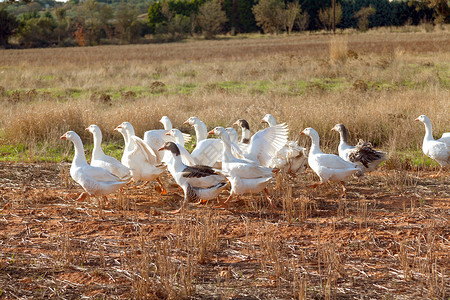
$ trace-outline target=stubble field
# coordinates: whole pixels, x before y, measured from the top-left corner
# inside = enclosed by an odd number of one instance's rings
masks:
[[[175,44],[0,51],[1,116],[0,125],[1,162],[0,167],[0,298],[119,298],[334,299],[447,299],[450,294],[450,230],[450,178],[448,170],[435,177],[438,167],[419,151],[424,132],[423,125],[413,120],[420,114],[429,115],[436,137],[449,130],[450,42],[448,30],[430,33],[373,31],[365,34],[351,34],[334,39],[327,35],[304,35],[190,42]],[[111,130],[123,121],[130,121],[141,136],[145,130],[162,127],[157,123],[162,115],[168,115],[176,128],[194,133],[181,123],[193,114],[205,121],[209,128],[220,125],[230,125],[239,118],[247,118],[253,131],[263,127],[259,121],[267,112],[289,124],[291,138],[306,147],[310,141],[297,135],[304,127],[311,126],[318,130],[324,151],[336,153],[338,138],[330,129],[337,123],[344,123],[349,130],[351,143],[362,137],[389,154],[389,158],[380,169],[361,180],[349,180],[347,198],[342,199],[337,184],[315,189],[307,187],[318,180],[310,169],[294,177],[280,174],[269,188],[277,208],[272,210],[262,195],[246,196],[230,205],[230,210],[218,209],[213,201],[203,206],[190,205],[182,214],[174,216],[165,213],[179,206],[181,198],[173,180],[165,174],[163,180],[169,187],[168,196],[159,196],[152,184],[142,189],[130,189],[111,195],[109,208],[93,199],[83,203],[74,200],[82,190],[68,175],[73,145],[58,139],[68,129],[79,132],[87,148],[91,148],[91,137],[82,130],[94,122],[103,129],[107,151],[119,156],[123,141]]]

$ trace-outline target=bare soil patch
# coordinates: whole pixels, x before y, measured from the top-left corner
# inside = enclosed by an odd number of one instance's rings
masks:
[[[310,299],[426,299],[447,299],[450,294],[450,187],[450,177],[448,172],[436,177],[432,173],[383,170],[372,174],[360,181],[352,180],[348,185],[348,197],[341,200],[339,186],[324,187],[313,190],[306,186],[316,180],[310,169],[295,178],[281,177],[271,186],[277,209],[273,211],[262,196],[244,197],[230,206],[230,211],[216,208],[213,202],[200,206],[191,205],[182,213],[176,216],[165,213],[178,207],[181,197],[171,178],[163,178],[170,191],[168,196],[160,196],[151,184],[141,189],[129,189],[119,194],[111,195],[109,208],[93,199],[83,203],[73,201],[82,189],[67,177],[68,165],[44,164],[0,163],[0,270],[0,297],[5,299],[22,298],[177,298],[288,299],[303,297]]]

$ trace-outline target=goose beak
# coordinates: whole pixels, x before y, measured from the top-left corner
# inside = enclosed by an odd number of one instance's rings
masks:
[[[67,139],[67,137],[65,133],[64,135],[60,137],[60,139],[65,140]]]
[[[85,131],[89,131],[89,128],[85,128]]]
[[[238,126],[239,125],[237,121],[234,123],[233,124],[234,127],[235,125]]]
[[[164,146],[160,148],[159,147],[158,151],[162,151],[165,150]]]
[[[337,131],[334,127],[329,131]]]
[[[171,135],[170,132],[168,132],[164,134],[170,136]]]
[[[114,130],[115,131],[117,131],[121,128],[123,128],[122,125],[118,125]]]
[[[306,135],[304,131],[303,131],[299,134],[302,135]]]
[[[214,132],[214,128],[213,130],[209,131],[208,134],[216,134]]]
[[[262,118],[261,123],[268,123],[263,119]]]
[[[419,118],[416,118],[415,121],[420,121]]]
[[[189,120],[187,120],[182,124],[186,125],[189,125]]]

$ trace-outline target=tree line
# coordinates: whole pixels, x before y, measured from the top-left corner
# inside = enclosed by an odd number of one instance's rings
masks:
[[[210,40],[219,34],[232,34],[258,32],[277,34],[284,32],[288,34],[294,31],[319,30],[332,30],[333,19],[337,29],[354,28],[364,31],[372,27],[388,26],[416,25],[422,22],[438,24],[449,23],[449,9],[447,0],[420,0],[399,1],[377,0],[336,0],[334,19],[330,0],[134,0],[123,1],[117,0],[71,0],[65,3],[52,0],[28,0],[22,1],[9,0],[0,4],[0,47],[16,47],[83,46],[106,44],[135,43],[152,41],[175,41],[191,36],[201,35]]]

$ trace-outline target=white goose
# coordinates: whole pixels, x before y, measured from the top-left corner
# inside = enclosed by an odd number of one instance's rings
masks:
[[[305,169],[307,160],[307,153],[306,149],[298,145],[298,141],[288,141],[285,146],[278,151],[272,161],[269,167],[277,168],[285,172],[292,174],[296,174],[297,172],[301,172]],[[261,122],[266,123],[271,127],[276,126],[277,124],[276,119],[270,114],[266,114]]]
[[[217,139],[207,139],[208,132],[206,124],[200,120],[196,117],[191,117],[183,123],[194,127],[196,134],[197,144],[191,154],[195,161],[202,165],[212,166],[216,166],[220,164],[222,155],[223,147],[221,142]]]
[[[271,166],[272,160],[281,149],[286,145],[288,136],[287,124],[279,124],[272,127],[269,127],[259,131],[250,138],[248,148],[242,152],[243,157],[254,162],[267,167]],[[242,131],[242,138],[241,142],[245,143],[248,139],[250,135],[250,129],[247,121],[240,119],[233,124],[241,127]]]
[[[171,129],[165,134],[171,136],[175,138],[176,142],[174,144],[179,148],[180,154],[182,161],[185,165],[190,166],[199,165],[196,161],[191,155],[184,147],[184,138],[183,134],[180,130],[176,129]],[[165,151],[164,157],[163,160],[167,165],[169,161],[171,156],[170,151]]]
[[[142,186],[153,180],[157,181],[161,190],[161,194],[167,194],[167,193],[162,183],[158,177],[165,171],[158,166],[157,158],[151,147],[146,144],[143,140],[136,136],[133,126],[128,122],[123,122],[113,130],[118,131],[123,135],[125,142],[125,147],[121,162],[126,166],[131,169],[131,174],[134,182],[141,180],[146,181]]]
[[[230,194],[226,201],[222,204],[225,206],[234,196],[238,196],[247,193],[258,193],[262,191],[264,192],[271,206],[274,207],[271,199],[269,196],[266,188],[268,184],[272,179],[273,169],[261,166],[251,162],[234,157],[231,150],[232,146],[230,138],[226,130],[222,127],[216,127],[208,133],[210,134],[214,134],[220,137],[223,143],[222,169],[225,173],[231,184],[231,189]]]
[[[430,119],[426,115],[422,115],[414,120],[423,122],[425,126],[425,135],[423,141],[422,149],[424,154],[435,160],[440,164],[441,168],[439,172],[441,172],[443,167],[450,165],[450,133],[445,133],[440,139],[436,140],[433,138],[432,131],[432,127]]]
[[[172,157],[169,161],[168,168],[169,171],[177,183],[184,190],[184,201],[179,209],[171,212],[172,213],[176,213],[180,212],[188,201],[195,201],[200,200],[198,203],[201,203],[201,200],[207,200],[218,198],[219,194],[225,187],[227,183],[225,176],[208,166],[195,165],[193,166],[186,166],[183,162],[180,154],[179,147],[172,142],[166,142],[158,151],[167,150]]]
[[[97,125],[93,124],[84,130],[86,130],[93,134],[94,144],[90,166],[100,167],[106,169],[112,173],[120,178],[130,178],[130,169],[122,164],[116,159],[112,157],[105,154],[104,153],[101,147],[102,137],[102,133],[100,129]]]
[[[344,181],[348,180],[350,176],[360,171],[360,170],[355,164],[348,162],[336,155],[323,153],[320,149],[319,142],[319,136],[316,130],[312,128],[306,128],[301,133],[301,135],[306,135],[311,138],[312,142],[308,157],[308,163],[311,168],[320,178],[320,183],[316,183],[310,186],[314,188],[327,182],[328,180],[341,183],[343,190],[343,195],[346,195],[346,189],[344,183]]]
[[[131,176],[120,178],[109,171],[103,168],[91,166],[87,163],[84,153],[83,144],[78,134],[73,131],[68,131],[60,138],[62,139],[72,141],[74,145],[75,153],[70,170],[70,175],[76,182],[82,186],[85,191],[77,199],[77,201],[83,201],[86,197],[91,196],[95,197],[100,196],[108,203],[107,195],[126,185],[126,183],[130,180]]]
[[[371,144],[360,140],[356,146],[352,146],[347,143],[348,133],[346,127],[342,124],[336,124],[331,130],[340,133],[340,142],[338,148],[338,152],[340,157],[345,160],[352,163],[357,164],[360,168],[362,172],[355,175],[362,176],[364,173],[374,171],[377,167],[380,164],[387,159],[387,154],[384,152],[374,150]]]
[[[163,124],[164,129],[158,129],[146,131],[143,138],[144,142],[150,146],[155,154],[157,158],[157,163],[161,163],[164,153],[158,151],[159,148],[166,142],[170,141],[175,142],[175,139],[171,136],[166,135],[169,130],[173,129],[172,124],[170,120],[167,116],[163,116],[159,122]],[[184,140],[185,142],[189,142],[191,139],[190,135],[186,134],[183,134]]]

